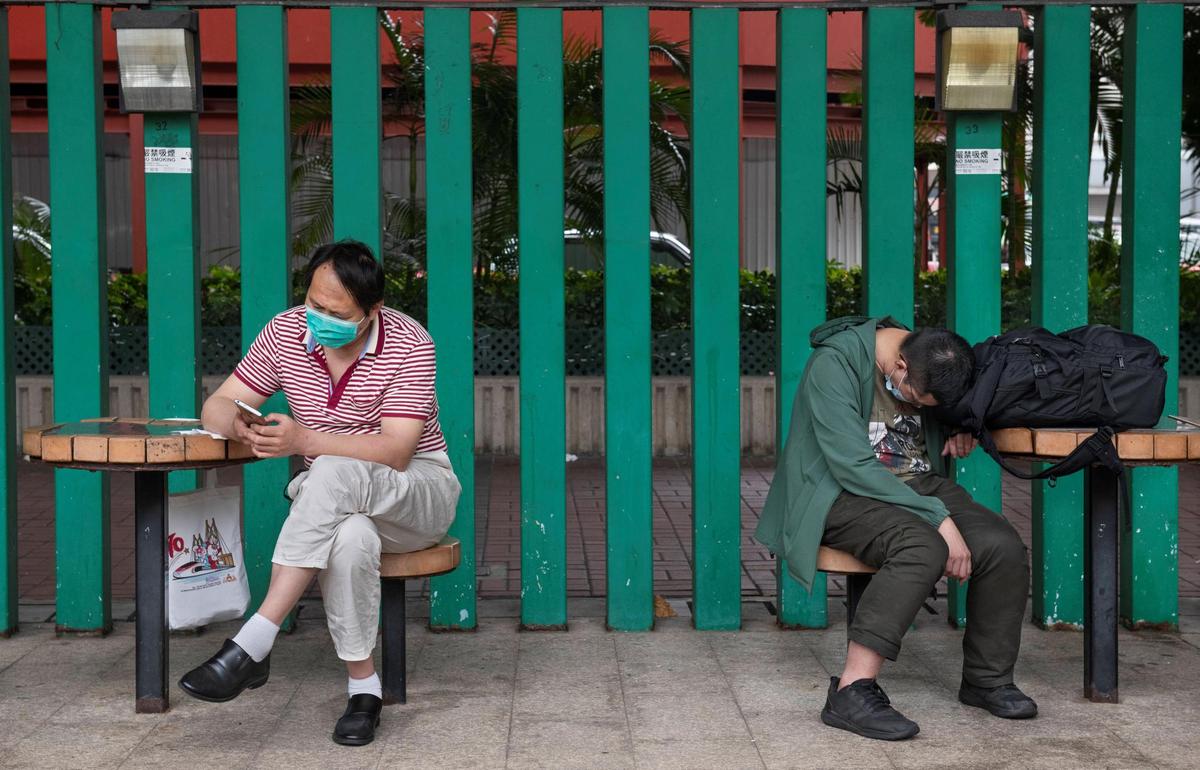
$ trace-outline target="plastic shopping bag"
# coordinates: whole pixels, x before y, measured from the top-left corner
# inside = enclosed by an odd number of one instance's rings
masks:
[[[243,560],[239,487],[220,487],[173,495],[169,498],[167,537],[168,565],[166,573],[169,625],[172,630],[191,629],[211,623],[240,618],[249,605],[249,588]]]

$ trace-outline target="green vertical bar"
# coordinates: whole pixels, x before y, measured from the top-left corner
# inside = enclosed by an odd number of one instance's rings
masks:
[[[469,9],[429,9],[424,13],[426,79],[425,84],[427,178],[437,183],[427,185],[427,231],[429,327],[437,345],[438,370],[437,389],[442,427],[449,447],[449,453],[462,489],[450,534],[460,540],[462,557],[457,570],[431,580],[430,623],[432,627],[467,629],[476,627],[476,567],[474,485],[474,414],[472,270],[473,258],[472,223],[473,214],[471,148],[471,74]]]
[[[948,270],[948,317],[951,328],[973,344],[1000,331],[1000,174],[958,174],[955,151],[983,149],[998,154],[1001,146],[1001,115],[997,113],[947,113],[947,215],[949,263]],[[999,467],[980,450],[971,456],[954,462],[955,480],[966,489],[978,503],[997,513],[1001,512],[1001,484]],[[948,596],[950,623],[965,626],[965,588],[952,579]],[[942,447],[929,447],[929,452],[940,452]]]
[[[52,264],[54,407],[56,421],[71,421],[108,414],[108,355],[104,175],[102,140],[102,104],[99,13],[91,4],[59,3],[46,10],[46,25],[50,179],[54,257]],[[76,470],[55,471],[57,598],[56,624],[60,631],[106,632],[111,629],[108,475]]]
[[[914,317],[913,275],[914,271],[914,161],[913,138],[914,106],[914,10],[910,7],[872,7],[863,12],[863,184],[862,200],[864,221],[862,246],[864,306],[869,316],[888,315],[911,327]]]
[[[566,627],[565,446],[565,371],[563,245],[563,115],[562,10],[523,7],[517,11],[518,145],[520,370],[522,593],[521,614],[524,627]]]
[[[18,519],[16,471],[17,447],[22,439],[16,425],[13,367],[13,316],[14,312],[12,218],[11,132],[8,30],[8,8],[0,8],[0,201],[5,205],[0,205],[0,364],[3,368],[4,393],[0,408],[0,436],[5,437],[0,449],[0,565],[0,637],[7,637],[18,629],[17,523]]]
[[[290,305],[290,222],[289,199],[290,155],[286,10],[282,6],[246,5],[237,7],[238,152],[240,196],[242,303],[241,320],[243,354],[274,315]],[[251,591],[251,614],[264,599],[270,577],[273,548],[289,506],[281,493],[289,478],[289,460],[281,458],[248,463],[243,470],[244,551]],[[286,412],[288,406],[282,394],[275,394],[264,407],[267,411]]]
[[[740,628],[740,400],[739,331],[739,112],[740,106],[738,9],[706,8],[691,11],[693,115],[691,129],[692,144],[693,272],[692,301],[693,347],[693,474],[694,626],[708,631]]]
[[[151,113],[144,117],[144,143],[148,153],[160,149],[188,154],[191,171],[183,173],[146,172],[146,230],[147,244],[150,417],[198,417],[200,402],[199,352],[200,306],[197,162],[194,153],[199,135],[196,115],[185,113]],[[172,493],[196,489],[197,472],[181,471],[170,474],[169,485]]]
[[[826,319],[825,243],[826,237],[825,142],[826,120],[826,40],[827,12],[822,8],[794,8],[780,10],[777,28],[777,172],[776,279],[777,365],[776,369],[777,457],[782,457],[783,444],[791,421],[791,408],[810,352],[807,333]],[[820,628],[827,626],[827,594],[825,573],[818,573],[810,594],[790,576],[782,559],[777,557],[778,622],[781,626]]]
[[[1088,240],[1087,235],[1087,193],[1090,145],[1088,131],[1090,44],[1090,7],[1082,6],[1047,6],[1037,15],[1033,159],[1033,258],[1032,323],[1059,331],[1087,323]],[[1032,573],[1032,618],[1043,627],[1080,627],[1083,621],[1083,474],[1061,477],[1053,487],[1045,482],[1033,482]]]
[[[631,631],[652,629],[654,623],[651,485],[651,408],[649,238],[650,223],[649,170],[649,12],[646,6],[604,9],[603,14],[603,108],[605,204],[605,375],[607,540],[607,616],[609,628]]]
[[[1165,413],[1174,413],[1178,403],[1179,311],[1179,180],[1182,73],[1182,5],[1138,3],[1126,17],[1124,47],[1124,108],[1121,272],[1123,328],[1151,339],[1168,358]],[[1130,486],[1132,509],[1126,536],[1122,538],[1121,613],[1130,626],[1178,626],[1178,476],[1176,468],[1133,468]]]
[[[383,256],[381,248],[382,226],[381,148],[382,132],[380,74],[381,70],[379,32],[377,10],[372,6],[339,6],[331,8],[332,145],[334,162],[333,185],[334,215],[333,231],[335,239],[352,238],[367,244],[380,260]]]

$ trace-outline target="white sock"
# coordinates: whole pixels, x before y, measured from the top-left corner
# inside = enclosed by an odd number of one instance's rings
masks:
[[[279,631],[279,627],[260,614],[256,613],[245,624],[232,640],[240,647],[256,662],[260,662],[270,654],[277,635]]]
[[[382,693],[381,682],[377,673],[374,673],[368,677],[360,679],[350,677],[348,680],[348,695],[351,697],[358,694],[370,694],[380,698],[382,697]]]

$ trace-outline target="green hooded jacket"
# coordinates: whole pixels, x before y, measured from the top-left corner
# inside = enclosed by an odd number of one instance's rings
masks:
[[[868,438],[868,424],[874,397],[875,341],[877,327],[907,328],[891,318],[856,317],[833,319],[811,331],[810,340],[813,349],[795,398],[789,432],[754,536],[787,564],[788,570],[805,588],[811,590],[816,571],[816,561],[829,509],[842,490],[907,508],[936,528],[949,513],[942,502],[934,497],[919,495],[878,461]],[[947,465],[940,452],[947,431],[926,409],[920,411],[932,470],[945,477]]]

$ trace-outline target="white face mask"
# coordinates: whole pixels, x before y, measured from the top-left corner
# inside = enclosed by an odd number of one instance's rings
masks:
[[[906,398],[900,389],[900,383],[894,383],[891,376],[896,372],[894,367],[891,374],[886,374],[884,380],[884,385],[886,390],[892,397],[901,402],[911,404],[915,403]],[[904,375],[907,378],[907,369]],[[882,374],[882,368],[879,367]]]

